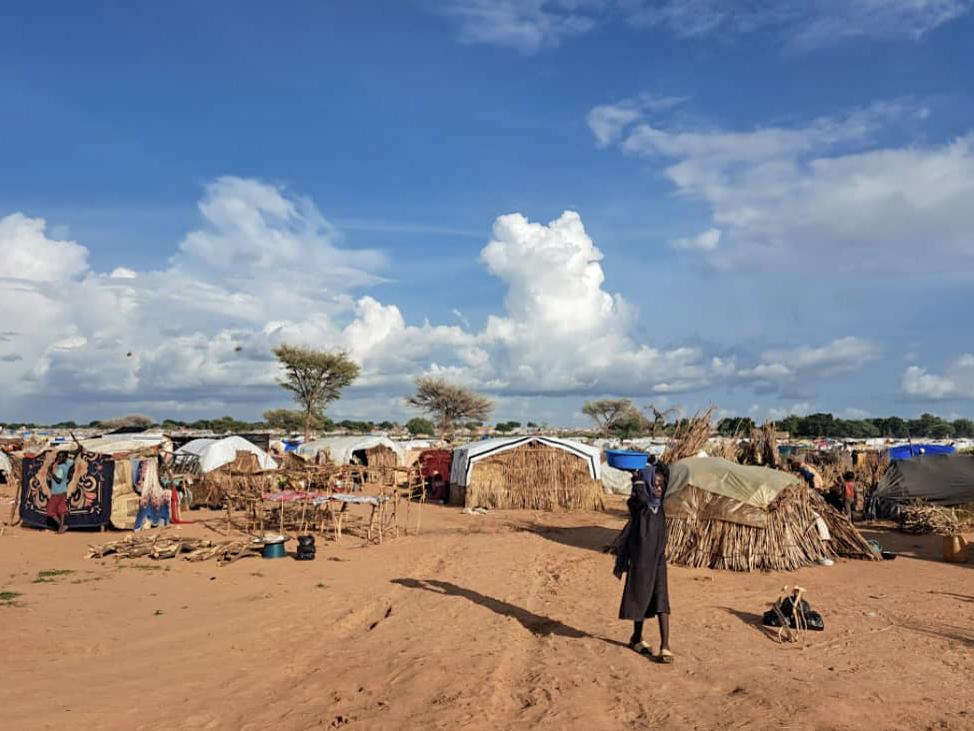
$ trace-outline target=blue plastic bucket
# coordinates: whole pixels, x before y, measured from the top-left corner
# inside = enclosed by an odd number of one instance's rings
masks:
[[[606,450],[606,455],[608,463],[611,467],[622,470],[633,470],[640,469],[646,466],[648,462],[648,454],[641,452],[622,450]]]
[[[265,539],[262,549],[262,557],[266,559],[281,558],[286,558],[286,553],[284,543],[284,537],[269,539]]]

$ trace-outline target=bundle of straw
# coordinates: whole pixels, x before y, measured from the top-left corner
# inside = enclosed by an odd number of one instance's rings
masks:
[[[712,429],[711,423],[716,407],[712,405],[705,410],[699,412],[692,417],[682,420],[678,423],[671,439],[660,459],[665,464],[672,464],[681,459],[693,456],[706,447]]]
[[[603,490],[600,483],[591,477],[587,461],[562,449],[531,444],[515,448],[477,462],[473,466],[464,502],[467,507],[483,507],[503,509],[570,510],[604,510]]]
[[[724,459],[733,462],[737,462],[742,453],[737,439],[733,438],[726,438],[713,442],[709,443],[706,450],[710,456]]]

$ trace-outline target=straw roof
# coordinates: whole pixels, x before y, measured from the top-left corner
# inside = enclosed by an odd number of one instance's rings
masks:
[[[467,486],[474,463],[495,456],[506,451],[531,444],[538,446],[546,446],[569,453],[585,461],[592,479],[597,480],[601,479],[600,451],[597,447],[570,440],[555,437],[531,436],[522,437],[504,437],[477,441],[455,449],[451,472],[451,482],[456,485]]]

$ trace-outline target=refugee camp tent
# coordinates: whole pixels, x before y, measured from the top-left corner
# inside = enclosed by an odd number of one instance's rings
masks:
[[[873,496],[872,512],[881,517],[895,517],[901,505],[918,500],[942,506],[954,506],[974,503],[974,455],[929,455],[894,461],[889,466],[878,484]]]
[[[388,437],[364,435],[360,436],[326,437],[300,445],[294,452],[308,461],[317,461],[319,454],[325,454],[333,462],[340,464],[357,464],[373,467],[392,467],[405,464],[405,451]]]
[[[277,463],[263,450],[244,438],[237,436],[231,436],[220,439],[204,438],[192,440],[178,449],[176,455],[191,454],[198,457],[201,472],[207,473],[233,463],[236,459],[238,451],[253,454],[260,468],[264,470],[272,470],[277,468]]]
[[[600,450],[596,447],[560,438],[535,436],[490,439],[474,442],[454,450],[451,472],[450,503],[496,508],[522,508],[548,510],[565,509],[602,509],[604,505],[601,482]]]
[[[852,525],[825,503],[819,494],[807,489],[796,475],[764,467],[743,465],[718,458],[692,457],[672,464],[664,505],[668,529],[667,549],[671,562],[684,566],[737,570],[790,570],[832,558],[838,554],[866,558],[875,558],[865,540]]]
[[[890,460],[902,460],[923,455],[943,455],[955,453],[955,448],[949,445],[931,444],[921,443],[919,444],[904,444],[893,446],[888,449],[888,455]]]

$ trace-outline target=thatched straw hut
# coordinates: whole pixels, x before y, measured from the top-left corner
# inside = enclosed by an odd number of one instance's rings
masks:
[[[595,447],[557,438],[531,436],[525,437],[491,439],[472,443],[455,450],[451,470],[450,503],[468,506],[507,509],[571,510],[604,509],[600,467],[600,451]]]
[[[665,503],[668,531],[667,551],[671,562],[679,565],[743,571],[757,570],[790,570],[840,555],[869,559],[876,558],[866,541],[846,519],[826,504],[820,495],[809,490],[792,474],[762,467],[741,465],[717,458],[687,458],[672,465]],[[823,523],[829,539],[822,538]]]

